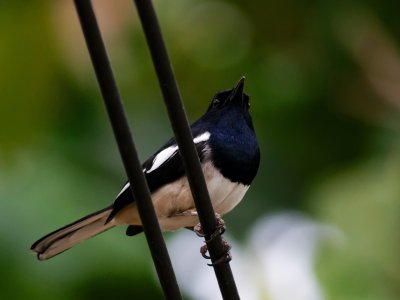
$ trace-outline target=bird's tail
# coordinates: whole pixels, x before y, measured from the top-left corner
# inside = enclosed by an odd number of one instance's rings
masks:
[[[79,243],[111,228],[116,225],[113,221],[107,222],[108,217],[112,211],[112,207],[108,207],[84,217],[57,230],[52,232],[38,240],[31,246],[31,250],[37,253],[38,260],[45,260],[57,255]]]

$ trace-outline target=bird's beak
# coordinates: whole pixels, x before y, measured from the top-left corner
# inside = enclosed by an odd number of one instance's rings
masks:
[[[229,96],[229,101],[237,101],[241,103],[242,103],[243,99],[243,94],[245,77],[243,75],[240,80],[238,82],[235,88],[234,88]]]

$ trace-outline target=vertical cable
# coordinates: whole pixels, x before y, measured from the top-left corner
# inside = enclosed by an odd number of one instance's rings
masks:
[[[165,243],[162,236],[161,232],[152,202],[151,197],[142,169],[129,127],[107,54],[90,0],[74,0],[77,11],[86,42],[109,117],[123,162],[130,184],[131,188],[141,219],[144,231],[152,256],[164,294],[166,299],[177,300],[182,299]]]
[[[142,25],[162,92],[179,149],[181,153],[196,207],[202,227],[206,235],[206,241],[210,238],[211,234],[216,230],[216,223],[214,211],[211,203],[206,184],[194,144],[184,108],[171,65],[154,8],[151,0],[134,0]],[[223,298],[231,300],[240,299],[229,263],[215,265],[214,269]],[[217,238],[207,244],[211,258],[213,262],[223,255],[222,237],[218,236]]]

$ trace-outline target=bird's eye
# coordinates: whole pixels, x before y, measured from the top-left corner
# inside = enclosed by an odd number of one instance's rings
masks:
[[[220,103],[220,100],[218,99],[214,99],[213,103],[213,107],[217,107]]]

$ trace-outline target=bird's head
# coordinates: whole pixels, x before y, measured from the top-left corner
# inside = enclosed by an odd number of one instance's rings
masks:
[[[249,97],[244,91],[244,85],[245,77],[242,77],[234,88],[216,93],[206,113],[216,116],[223,117],[232,117],[236,114],[232,114],[233,111],[240,112],[243,117],[250,128],[253,128],[252,119],[250,113],[250,106]]]
[[[250,106],[249,101],[249,96],[244,93],[244,85],[245,77],[242,77],[238,82],[236,86],[232,89],[222,91],[215,94],[211,103],[209,106],[208,111],[217,111],[223,109],[227,107],[231,107],[235,106],[236,107],[241,106],[243,110],[248,111]]]

